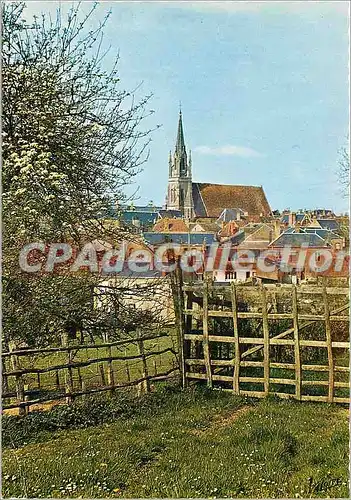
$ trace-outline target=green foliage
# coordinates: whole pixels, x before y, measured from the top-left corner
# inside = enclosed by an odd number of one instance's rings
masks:
[[[225,498],[302,498],[315,497],[348,498],[348,410],[334,406],[284,401],[268,398],[257,403],[217,391],[193,390],[180,391],[177,387],[162,386],[156,393],[143,397],[136,406],[125,394],[111,404],[115,410],[114,421],[109,403],[97,403],[97,409],[89,411],[92,419],[99,413],[108,414],[98,426],[75,427],[83,424],[84,416],[80,421],[76,410],[71,410],[75,417],[67,417],[67,429],[49,431],[34,443],[15,449],[5,449],[3,455],[3,494],[8,497],[61,497],[106,498],[116,497],[137,498]]]
[[[118,418],[134,418],[138,416],[149,417],[163,407],[168,407],[170,397],[173,404],[177,404],[178,399],[183,406],[197,400],[203,399],[215,401],[218,397],[218,393],[209,390],[205,388],[197,387],[195,391],[191,390],[182,393],[178,384],[169,382],[164,384],[158,383],[156,392],[146,394],[140,398],[136,396],[134,392],[119,390],[114,397],[103,395],[88,396],[85,400],[79,399],[70,405],[58,405],[47,411],[33,411],[23,417],[12,415],[4,415],[2,421],[2,444],[6,447],[18,447],[27,443],[45,440],[50,436],[49,432],[67,429],[84,428],[114,421]]]

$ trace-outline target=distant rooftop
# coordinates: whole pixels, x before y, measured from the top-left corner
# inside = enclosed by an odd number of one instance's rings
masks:
[[[144,232],[142,236],[148,245],[160,245],[166,243],[176,243],[186,245],[198,245],[211,244],[216,241],[215,235],[212,233],[173,233],[169,232],[165,233]]]

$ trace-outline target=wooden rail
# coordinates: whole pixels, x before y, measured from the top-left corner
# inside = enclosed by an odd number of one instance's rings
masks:
[[[168,336],[165,333],[141,336],[139,331],[137,337],[119,341],[104,343],[84,345],[66,345],[55,347],[32,349],[16,349],[11,344],[9,352],[2,353],[2,372],[3,382],[2,405],[3,410],[19,408],[19,415],[25,415],[31,406],[64,399],[69,405],[77,397],[95,393],[108,391],[112,393],[121,388],[138,386],[138,393],[150,391],[150,382],[164,379],[178,371],[177,352],[171,347],[147,347],[147,341],[158,341]],[[62,362],[45,361],[46,366],[27,366],[32,362],[37,363],[43,360],[43,355],[50,355],[60,353],[66,359]],[[89,351],[93,349],[98,350],[104,349],[107,354],[101,353],[83,360],[73,360],[79,351]],[[96,366],[96,372],[93,385],[89,385],[88,377],[82,373],[82,369]],[[131,344],[135,346],[137,353],[113,353],[112,347],[127,349]],[[46,374],[55,374],[54,388],[50,385],[44,385],[42,377]],[[172,360],[172,366],[159,367],[156,362],[165,355],[170,356],[168,363]],[[131,367],[130,362],[139,362],[138,372],[143,376],[131,376]],[[118,372],[124,367],[127,380],[118,380]],[[36,383],[28,383],[28,376],[36,374]],[[117,371],[115,362],[123,362]],[[37,393],[38,397],[31,397]]]
[[[256,286],[232,283],[228,286],[206,281],[178,287],[178,303],[188,304],[179,311],[178,325],[185,323],[186,327],[182,334],[184,358],[184,378],[186,382],[200,380],[206,382],[209,387],[219,388],[247,396],[262,397],[272,394],[285,398],[292,398],[302,401],[314,401],[334,403],[349,403],[349,365],[345,355],[349,356],[350,344],[346,328],[349,318],[349,289],[340,287],[301,285],[264,285]],[[249,320],[252,325],[251,331],[242,331]],[[341,325],[345,325],[342,338],[338,337]],[[221,321],[223,325],[222,331],[218,333],[218,325]],[[272,349],[281,349],[272,357]],[[277,333],[277,324],[283,330]],[[310,349],[315,350],[313,360]]]

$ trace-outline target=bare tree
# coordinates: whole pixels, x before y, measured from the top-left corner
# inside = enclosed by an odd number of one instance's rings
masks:
[[[339,180],[342,186],[342,192],[345,197],[349,196],[350,178],[350,162],[349,149],[346,147],[342,147],[339,153],[339,158],[338,162],[339,166],[338,174],[339,176]]]

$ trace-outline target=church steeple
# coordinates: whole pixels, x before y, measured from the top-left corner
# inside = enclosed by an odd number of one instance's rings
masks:
[[[172,165],[172,176],[187,177],[189,176],[188,162],[186,148],[185,144],[181,109],[179,115],[177,135],[174,155]]]
[[[182,120],[182,114],[181,109],[179,113],[178,130],[177,135],[176,146],[175,151],[180,155],[186,152],[184,137],[183,127]]]
[[[182,118],[182,111],[180,110],[179,115],[177,135],[174,156],[170,155],[169,162],[169,178],[167,200],[167,208],[181,211],[183,216],[189,219],[193,217],[194,213],[192,193],[191,157],[188,161],[184,137]]]

